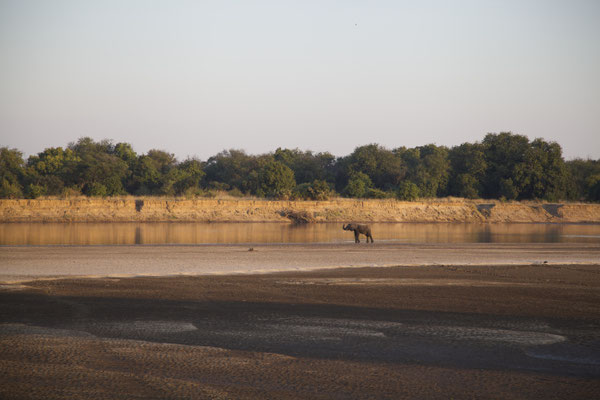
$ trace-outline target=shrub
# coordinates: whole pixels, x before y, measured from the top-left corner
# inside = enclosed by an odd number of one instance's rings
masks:
[[[228,194],[229,195],[233,197],[243,197],[245,196],[243,192],[237,188],[234,188],[227,192]]]
[[[309,191],[308,191],[312,184],[308,183],[303,183],[298,185],[293,189],[291,197],[294,199],[308,199],[309,197]]]
[[[79,188],[71,187],[66,187],[68,188],[64,188],[61,194],[62,199],[63,198],[76,197],[82,195],[81,190],[77,189]]]
[[[17,183],[10,183],[7,179],[3,179],[0,188],[0,198],[22,198],[23,194],[20,185]]]
[[[46,194],[46,191],[44,186],[32,184],[29,184],[26,189],[26,197],[29,198],[34,199],[42,196]]]
[[[282,198],[286,198],[290,196],[296,184],[293,171],[281,162],[269,160],[262,168],[259,173],[259,184],[262,191],[267,197]]]
[[[586,181],[587,199],[591,201],[600,201],[600,174],[596,175],[591,175]]]
[[[367,197],[368,189],[372,187],[372,183],[369,177],[365,174],[361,172],[357,172],[352,174],[349,180],[347,185],[344,190],[344,194],[348,197],[361,198]]]
[[[513,183],[513,180],[510,178],[506,179],[502,179],[500,182],[500,191],[501,197],[503,197],[509,200],[513,200],[516,199],[519,193],[517,189]]]
[[[292,198],[297,199],[313,200],[317,201],[321,200],[328,200],[333,194],[333,192],[329,185],[326,181],[319,180],[315,180],[311,183],[304,183],[297,185],[294,189],[292,193]]]
[[[94,197],[106,197],[108,193],[106,186],[100,183],[95,182],[90,185],[86,185],[84,189],[84,193],[89,196]]]
[[[333,193],[329,185],[326,181],[322,180],[314,180],[308,189],[309,198],[313,200],[328,200]]]
[[[408,181],[404,181],[400,183],[400,184],[398,189],[396,193],[396,197],[400,200],[408,201],[412,201],[416,200],[419,196],[419,190],[416,184],[412,182]]]
[[[389,198],[390,194],[389,193],[379,189],[374,188],[370,188],[367,192],[367,197],[369,198],[380,199]]]

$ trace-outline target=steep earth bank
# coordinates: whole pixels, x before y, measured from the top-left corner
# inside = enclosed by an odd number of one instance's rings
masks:
[[[335,199],[327,201],[277,201],[253,199],[190,199],[125,197],[100,199],[83,198],[65,199],[0,200],[0,222],[138,222],[171,221],[200,222],[334,222],[353,221],[376,222],[468,222],[567,223],[600,223],[600,204],[519,202],[504,202],[484,200],[447,199],[416,202],[405,202],[394,200],[373,200]]]

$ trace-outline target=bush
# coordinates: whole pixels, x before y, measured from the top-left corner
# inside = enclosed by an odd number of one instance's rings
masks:
[[[234,188],[227,192],[227,194],[233,197],[243,197],[245,196],[243,192],[237,188]]]
[[[308,183],[303,183],[298,185],[293,189],[292,194],[292,199],[308,199],[309,197],[309,191],[308,191],[312,184]]]
[[[2,179],[2,183],[0,187],[0,198],[22,198],[23,194],[20,185],[17,183],[10,183],[7,179]]]
[[[46,190],[44,186],[32,184],[29,184],[26,189],[26,197],[29,198],[34,199],[42,196],[46,194]]]
[[[514,181],[510,178],[506,179],[502,179],[500,182],[500,191],[501,197],[503,197],[509,200],[513,200],[516,199],[519,193],[516,187],[514,186],[513,182]]]
[[[368,192],[368,189],[372,187],[372,183],[369,177],[365,174],[361,172],[358,172],[351,175],[347,185],[344,190],[344,194],[348,197],[359,198],[365,198]]]
[[[205,193],[205,191],[197,187],[189,187],[182,192],[183,196],[189,199],[191,198],[203,196]]]
[[[374,188],[370,188],[367,192],[367,197],[369,198],[378,199],[382,199],[391,197],[389,193],[379,189]]]
[[[62,199],[63,198],[76,197],[82,195],[81,190],[77,189],[79,188],[71,187],[66,187],[68,188],[64,188],[61,194]]]
[[[108,193],[106,186],[100,183],[95,182],[90,185],[86,185],[84,189],[84,193],[89,196],[94,197],[106,197]]]
[[[262,168],[259,173],[259,179],[260,191],[269,197],[280,198],[287,198],[291,195],[292,191],[296,184],[293,171],[281,162],[270,160]],[[259,192],[257,189],[257,195]]]
[[[479,197],[478,182],[476,178],[469,174],[462,174],[458,175],[454,184],[455,193],[459,196],[465,198],[474,199]]]
[[[419,190],[416,184],[412,182],[408,181],[404,181],[400,183],[400,184],[398,189],[396,193],[396,197],[400,200],[408,201],[412,201],[416,200],[419,196]]]
[[[228,184],[223,182],[212,181],[208,184],[208,188],[211,190],[220,191],[227,191],[232,187]]]
[[[591,175],[586,181],[587,196],[587,200],[592,201],[600,201],[600,175]]]
[[[116,176],[111,176],[105,180],[103,186],[105,186],[106,194],[101,196],[105,196],[107,195],[111,196],[122,195],[126,194],[124,189],[120,178]]]
[[[333,192],[327,182],[322,180],[314,180],[308,189],[309,197],[312,200],[328,200],[331,196]]]
[[[328,183],[324,181],[320,180],[315,180],[311,183],[303,183],[295,187],[292,193],[292,198],[299,199],[318,200],[328,200],[333,193]]]

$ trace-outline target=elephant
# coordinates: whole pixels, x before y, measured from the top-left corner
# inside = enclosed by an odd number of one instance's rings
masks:
[[[343,225],[343,230],[347,230],[354,231],[355,241],[355,243],[360,243],[359,237],[359,233],[365,235],[367,239],[367,243],[369,243],[369,237],[371,241],[372,244],[373,242],[373,238],[371,233],[371,229],[369,225],[358,224],[350,223],[351,224]]]

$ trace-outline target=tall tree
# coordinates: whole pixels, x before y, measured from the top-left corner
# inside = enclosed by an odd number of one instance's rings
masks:
[[[484,153],[484,147],[479,143],[464,143],[450,149],[448,155],[450,162],[450,173],[448,191],[450,195],[468,198],[477,198],[481,196],[483,187],[482,184],[487,166]]]
[[[75,181],[79,184],[83,193],[93,196],[118,195],[125,194],[123,183],[127,175],[128,167],[127,163],[114,154],[114,147],[109,139],[97,142],[87,136],[68,146],[75,154],[80,159],[74,172]]]
[[[281,198],[288,198],[296,185],[293,171],[281,162],[272,159],[265,163],[260,170],[259,175],[259,191],[268,197]]]
[[[248,155],[242,150],[231,149],[221,152],[214,156],[209,158],[204,168],[206,175],[204,179],[209,185],[215,183],[222,183],[227,185],[226,189],[235,188],[243,192],[255,194],[258,188],[258,171],[260,167],[260,159],[271,158],[269,157],[260,157]]]
[[[275,160],[281,162],[288,167],[294,172],[295,178],[298,184],[309,183],[317,180],[321,180],[333,182],[333,168],[335,160],[335,156],[327,152],[314,154],[312,151],[302,151],[298,149],[286,149],[278,148],[273,155]]]
[[[0,147],[0,198],[19,198],[23,196],[21,181],[23,179],[24,171],[24,161],[21,152],[15,149],[10,149],[7,147]]]
[[[527,137],[520,135],[516,135],[509,132],[504,132],[499,134],[491,134],[486,135],[483,141],[485,160],[487,164],[487,168],[483,186],[484,186],[484,196],[488,198],[497,198],[504,197],[508,199],[514,199],[518,197],[525,188],[528,183],[528,177],[526,173],[526,157],[529,150],[529,141]]]
[[[566,162],[567,176],[567,182],[566,187],[568,199],[577,200],[599,201],[600,197],[594,196],[595,177],[600,177],[600,160],[585,159],[575,159]]]
[[[445,196],[447,192],[450,164],[448,157],[448,149],[443,146],[437,146],[433,144],[421,146],[412,149],[400,148],[394,150],[394,153],[401,158],[407,168],[406,179],[416,185],[421,197],[436,197]]]
[[[78,165],[82,161],[71,148],[67,148],[57,147],[55,148],[47,148],[43,152],[30,156],[27,162],[26,179],[28,186],[27,192],[32,198],[39,194],[50,195],[61,195],[66,186],[76,186],[75,177]]]
[[[374,187],[381,190],[392,190],[396,188],[406,173],[403,165],[402,160],[391,151],[377,144],[370,144],[363,146],[357,147],[350,155],[340,160],[339,164],[337,181],[338,185],[346,186],[352,178],[358,173],[366,175]]]

